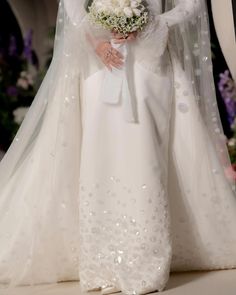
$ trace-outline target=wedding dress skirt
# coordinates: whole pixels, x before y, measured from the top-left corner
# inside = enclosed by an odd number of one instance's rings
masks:
[[[0,283],[26,284],[47,283],[69,280],[80,280],[82,289],[86,290],[112,285],[128,294],[140,294],[156,290],[163,290],[168,280],[170,271],[205,270],[236,267],[236,199],[222,173],[218,162],[187,81],[176,60],[171,63],[167,51],[165,57],[159,61],[159,71],[154,73],[145,69],[138,63],[134,63],[130,84],[134,91],[139,122],[134,124],[125,122],[123,104],[125,97],[121,97],[120,103],[112,105],[100,102],[99,97],[105,72],[101,70],[77,82],[80,88],[78,94],[70,100],[65,96],[64,104],[68,111],[60,118],[57,103],[52,103],[45,116],[42,128],[34,145],[30,148],[12,176],[1,191],[0,204],[0,231],[1,235],[0,252]],[[51,146],[56,136],[60,138],[61,146]],[[62,127],[66,130],[67,141],[59,136]],[[215,162],[215,170],[211,171],[210,160]],[[60,97],[60,83],[54,95]],[[48,164],[58,158],[54,165]],[[82,142],[78,135],[82,131]],[[66,149],[67,157],[63,156]]]
[[[87,289],[113,284],[125,293],[129,294],[145,292],[163,288],[168,278],[171,256],[170,220],[166,187],[166,173],[168,149],[167,139],[165,135],[169,133],[170,112],[173,94],[172,77],[170,60],[166,56],[160,63],[160,74],[156,75],[142,68],[138,63],[134,63],[133,78],[129,82],[135,85],[137,112],[139,116],[139,123],[127,123],[123,116],[124,112],[123,107],[125,97],[121,97],[120,104],[113,105],[100,102],[99,98],[102,82],[105,74],[104,70],[97,72],[81,83],[81,90],[83,121],[83,139],[81,157],[80,184],[80,276],[82,288]]]

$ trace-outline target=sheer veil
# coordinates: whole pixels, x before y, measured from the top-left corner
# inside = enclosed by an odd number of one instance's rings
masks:
[[[183,20],[187,20],[173,26],[169,31],[169,50],[175,67],[181,67],[187,80],[189,90],[187,90],[182,93],[178,93],[179,89],[178,78],[175,79],[175,86],[177,95],[187,96],[193,93],[197,105],[202,118],[207,130],[210,139],[208,148],[213,152],[208,154],[212,155],[211,164],[212,173],[217,174],[221,173],[225,176],[226,182],[230,185],[233,192],[235,192],[235,179],[229,176],[229,172],[231,168],[231,164],[226,141],[227,140],[224,134],[216,98],[215,87],[213,77],[213,71],[211,55],[211,46],[207,6],[205,0],[195,0],[183,1],[183,7],[180,4],[177,13],[173,8],[178,6],[179,0],[165,0],[165,12],[162,16],[166,15],[171,24],[176,22],[175,15],[183,13]],[[195,9],[192,13],[188,13],[188,7],[184,7],[190,5],[191,2],[195,2]],[[215,153],[217,155],[217,161],[214,156]],[[214,153],[213,150],[217,151]]]
[[[84,7],[84,0],[61,0],[59,6],[53,60],[41,86],[27,114],[8,151],[0,164],[0,232],[4,232],[4,224],[11,225],[10,231],[16,236],[21,234],[13,227],[18,225],[17,219],[10,222],[6,215],[9,207],[17,215],[20,205],[28,202],[42,209],[37,211],[28,212],[23,205],[22,209],[27,216],[25,227],[34,229],[38,227],[34,214],[40,214],[40,219],[49,233],[54,236],[55,228],[49,226],[56,222],[61,222],[75,225],[77,221],[69,221],[72,215],[65,215],[62,221],[47,213],[46,208],[50,206],[50,199],[54,198],[63,204],[63,200],[70,197],[75,209],[78,195],[78,187],[74,186],[79,182],[80,153],[82,140],[82,132],[81,107],[79,97],[80,90],[79,88],[81,75],[88,76],[102,68],[103,65],[96,56],[86,37],[88,32],[96,36],[96,40],[106,38],[109,33],[90,26]],[[198,108],[211,140],[209,146],[212,153],[211,165],[212,173],[220,173],[225,174],[225,170],[231,165],[216,100],[212,71],[211,52],[207,9],[204,0],[165,0],[165,12],[156,18],[166,21],[160,26],[156,25],[156,31],[165,27],[163,37],[168,33],[168,49],[170,53],[175,76],[176,69],[181,70],[185,79],[184,92],[179,85],[178,77],[174,76],[176,95],[183,96],[194,95]],[[24,281],[24,266],[33,247],[40,250],[43,242],[40,238],[40,229],[34,236],[27,239],[27,245],[22,245],[22,252],[17,261],[11,258],[11,277],[14,284]],[[37,264],[32,272],[32,282],[36,280],[38,282],[47,280],[47,274],[44,270],[47,266],[42,266],[41,273]],[[235,181],[225,176],[226,184],[235,191]],[[194,12],[190,14],[186,13],[188,4],[193,2],[196,4]],[[154,48],[161,41],[151,37]],[[183,22],[177,22],[177,15],[181,15],[183,12]],[[9,190],[7,183],[14,180],[14,186]],[[78,234],[65,231],[64,235],[74,236]],[[1,243],[7,243],[7,237],[3,237]],[[149,60],[140,64],[148,67]],[[37,175],[45,175],[44,179],[39,180]],[[157,0],[148,0],[152,4],[157,3]],[[155,60],[155,54],[151,58],[151,62]],[[137,52],[141,57],[146,55]],[[169,25],[164,27],[167,20]],[[56,208],[51,209],[56,213]],[[54,250],[50,248],[52,255]],[[182,105],[183,111],[186,106]],[[21,211],[21,216],[25,215]]]
[[[71,249],[65,241],[70,241],[71,247],[78,245],[78,202],[80,154],[82,136],[81,109],[79,98],[79,82],[83,59],[87,54],[81,42],[82,34],[82,23],[84,10],[77,0],[60,1],[58,15],[53,60],[37,94],[26,116],[9,149],[5,155],[0,165],[0,217],[1,249],[0,258],[1,262],[7,261],[7,267],[1,266],[0,283],[6,282],[6,286],[10,288],[20,284],[50,283],[65,279],[69,275],[71,279],[78,280],[78,267],[73,267],[77,262],[71,259]],[[56,245],[60,245],[63,255],[68,258],[64,262],[63,270],[60,266],[59,257],[55,251]],[[40,257],[47,254],[52,258],[42,263]],[[67,214],[67,210],[62,211],[66,202],[70,208],[70,214]],[[70,8],[66,9],[65,4],[71,4]],[[60,274],[54,273],[57,268]],[[13,250],[17,247],[17,251]]]
[[[82,1],[70,0],[62,0],[59,5],[56,29],[56,34],[54,46],[54,53],[52,62],[39,90],[26,116],[9,149],[3,159],[0,166],[0,191],[8,179],[32,152],[40,134],[45,133],[44,126],[47,115],[52,111],[56,113],[58,111],[58,117],[60,111],[63,112],[63,104],[65,104],[65,99],[68,98],[68,102],[74,98],[72,94],[78,93],[79,81],[79,73],[82,66],[82,56],[84,52],[81,43],[80,28],[85,12],[83,8]],[[58,96],[57,86],[60,85],[60,95]],[[56,109],[52,110],[54,104],[58,104]],[[55,146],[56,142],[51,141],[51,146]]]
[[[11,146],[1,163],[0,170],[0,188],[4,183],[27,156],[37,140],[37,136],[42,130],[44,119],[53,101],[62,104],[65,97],[71,97],[72,93],[79,89],[72,90],[70,85],[74,85],[78,88],[79,74],[82,68],[87,71],[84,75],[89,75],[99,69],[103,66],[96,57],[92,49],[87,43],[85,39],[85,31],[89,31],[93,30],[93,34],[98,34],[102,38],[106,37],[106,32],[99,32],[90,27],[84,7],[84,1],[70,0],[62,0],[59,5],[54,55],[52,63],[28,113]],[[197,0],[198,8],[194,15],[189,16],[190,20],[181,23],[174,26],[169,29],[169,46],[172,57],[176,57],[180,62],[186,74],[193,90],[200,110],[203,118],[218,154],[222,167],[227,170],[230,165],[230,161],[216,100],[212,69],[211,52],[208,19],[207,8],[204,0]],[[172,0],[165,1],[166,18],[174,23],[179,12],[169,12],[182,1]],[[55,97],[56,89],[58,82],[63,77],[63,85],[60,97]],[[93,59],[93,62],[87,63],[88,59]],[[229,182],[235,184],[235,181],[228,179]],[[92,64],[92,68],[87,67]]]

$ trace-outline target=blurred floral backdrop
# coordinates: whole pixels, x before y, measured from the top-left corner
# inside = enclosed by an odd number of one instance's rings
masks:
[[[41,60],[37,55],[33,47],[34,33],[31,28],[23,37],[15,16],[11,10],[9,5],[6,7],[6,0],[0,0],[0,150],[5,151],[7,150],[29,107],[32,102],[51,60],[53,51],[53,41],[55,28],[49,27],[45,34],[45,40],[51,40],[50,45],[45,52],[46,60],[43,65]],[[208,0],[212,41],[212,50],[214,74],[218,104],[232,163],[232,167],[236,170],[236,88],[235,83],[232,79],[228,68],[220,48],[214,28],[211,12],[210,0]],[[8,9],[8,18],[11,25],[7,27],[1,21],[1,3],[5,5],[5,9]]]
[[[207,0],[208,5],[209,9],[209,18],[211,34],[212,44],[212,51],[214,76],[216,91],[218,106],[220,113],[223,126],[224,132],[225,133],[231,160],[233,169],[236,171],[236,85],[232,78],[226,62],[221,50],[215,29],[211,9],[211,1]],[[236,178],[235,173],[232,177]]]
[[[10,35],[8,46],[0,47],[0,120],[1,148],[6,149],[10,143],[21,122],[28,107],[31,103],[37,90],[37,76],[39,68],[38,59],[32,47],[32,31],[28,31],[30,32],[25,36],[22,51],[18,46],[15,35]]]
[[[0,20],[0,150],[6,151],[15,135],[28,109],[32,102],[51,60],[52,54],[52,42],[45,52],[46,60],[40,68],[40,61],[33,47],[34,32],[30,28],[23,37],[20,27],[14,14],[10,6],[6,1],[0,0],[0,19],[5,20],[8,18],[10,25],[8,26],[3,25],[3,21]],[[54,32],[54,28],[49,28],[45,33],[45,39],[51,39],[53,42]]]

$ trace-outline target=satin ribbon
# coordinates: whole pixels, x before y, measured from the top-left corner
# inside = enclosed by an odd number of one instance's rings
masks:
[[[128,82],[127,68],[127,59],[128,51],[127,44],[115,44],[111,39],[111,43],[113,47],[123,54],[124,58],[124,64],[121,69],[114,68],[110,72],[106,67],[104,77],[101,87],[100,99],[103,103],[114,104],[118,104],[122,98],[122,106],[125,120],[128,122],[136,122],[136,119],[133,102],[133,96],[131,94]]]

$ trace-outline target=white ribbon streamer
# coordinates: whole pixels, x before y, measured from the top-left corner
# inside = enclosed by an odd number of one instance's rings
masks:
[[[128,82],[127,69],[126,63],[127,65],[128,45],[126,44],[117,44],[111,39],[111,43],[113,47],[123,54],[124,58],[124,64],[121,69],[113,68],[110,72],[106,67],[103,82],[101,87],[100,100],[105,103],[114,104],[118,104],[122,96],[123,111],[125,119],[129,122],[136,122],[136,118],[134,109],[133,98],[131,94]]]

